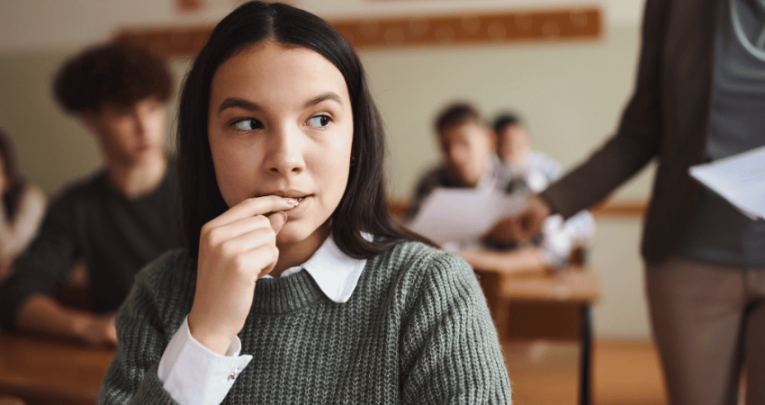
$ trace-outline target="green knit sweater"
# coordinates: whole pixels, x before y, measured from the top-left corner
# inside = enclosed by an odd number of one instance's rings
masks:
[[[223,404],[510,404],[511,390],[496,332],[480,288],[470,267],[460,258],[416,242],[404,242],[368,261],[352,297],[345,303],[336,303],[327,298],[306,271],[280,279],[262,279],[257,282],[252,310],[241,333],[242,353],[253,354],[253,360],[240,374]],[[140,273],[129,297],[117,317],[118,351],[101,386],[98,404],[176,404],[164,389],[157,373],[158,364],[168,343],[191,309],[195,291],[196,263],[184,252],[171,252],[158,259]]]

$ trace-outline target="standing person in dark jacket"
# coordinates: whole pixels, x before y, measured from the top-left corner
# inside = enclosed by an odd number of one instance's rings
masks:
[[[104,160],[104,167],[86,178],[78,180],[61,191],[48,210],[39,234],[30,247],[16,262],[15,271],[0,291],[0,319],[4,327],[45,333],[73,338],[93,344],[116,343],[114,314],[130,290],[136,273],[146,264],[168,250],[180,246],[175,200],[177,191],[173,165],[163,151],[165,112],[164,105],[172,93],[172,78],[165,63],[144,51],[125,44],[105,44],[87,50],[67,61],[59,71],[54,83],[55,97],[65,111],[74,115],[96,138]],[[52,297],[67,282],[73,263],[83,261],[87,271],[92,312],[69,309]]]
[[[747,365],[747,404],[765,404],[765,221],[747,218],[719,196],[695,183],[687,172],[690,166],[726,157],[765,145],[765,51],[764,47],[765,5],[759,0],[647,0],[645,12],[641,55],[636,89],[624,113],[617,133],[583,164],[539,194],[528,211],[509,221],[516,227],[515,238],[527,237],[552,212],[567,217],[598,202],[656,157],[659,163],[645,225],[642,250],[646,263],[646,283],[654,334],[661,354],[671,405],[736,404],[741,367]]]

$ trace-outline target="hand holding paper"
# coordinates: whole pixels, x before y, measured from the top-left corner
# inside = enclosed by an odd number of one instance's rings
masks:
[[[522,196],[509,197],[496,188],[468,189],[452,189],[438,188],[425,201],[417,216],[410,225],[411,229],[423,235],[440,244],[463,241],[476,240],[489,231],[496,221],[506,216],[521,212],[526,206],[526,198]]]
[[[714,191],[724,198],[743,213],[753,219],[765,218],[765,147],[762,147],[710,163],[689,167],[689,174],[707,187]]]

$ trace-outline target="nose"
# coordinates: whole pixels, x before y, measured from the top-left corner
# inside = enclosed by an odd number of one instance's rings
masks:
[[[268,173],[284,176],[301,173],[305,168],[305,163],[302,151],[303,144],[302,134],[300,130],[289,125],[276,127],[269,136],[268,148],[265,161],[265,168]]]
[[[148,117],[147,114],[141,112],[134,108],[132,115],[134,126],[135,135],[142,136],[146,134]]]
[[[466,151],[462,148],[457,147],[453,147],[449,149],[447,156],[452,165],[456,167],[460,168],[465,165],[466,157]]]

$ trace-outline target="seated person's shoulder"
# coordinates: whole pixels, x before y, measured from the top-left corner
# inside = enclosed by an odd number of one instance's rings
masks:
[[[29,184],[24,188],[20,201],[19,208],[13,221],[22,226],[35,226],[35,230],[39,224],[39,220],[43,217],[47,204],[47,196],[45,192],[37,186]]]
[[[436,311],[452,312],[449,308],[455,309],[459,307],[460,313],[472,313],[485,305],[482,291],[474,272],[465,260],[453,253],[443,251],[418,242],[403,242],[384,255],[395,267],[391,273],[387,297],[394,298],[391,302],[399,308],[405,317],[423,313],[420,309],[427,307]]]
[[[412,278],[416,279],[445,280],[468,277],[475,278],[472,269],[464,259],[455,253],[447,252],[420,242],[411,241],[400,243],[385,254],[385,264],[394,267],[399,274],[399,278]]]
[[[25,189],[23,195],[23,204],[33,204],[37,206],[42,205],[44,206],[47,200],[47,196],[45,192],[40,188],[34,185],[29,184]]]
[[[537,150],[530,151],[530,155],[532,164],[535,168],[541,170],[547,174],[554,177],[560,177],[563,169],[561,164],[556,160],[551,157],[545,153]]]
[[[196,276],[195,262],[189,255],[187,250],[183,249],[176,249],[165,253],[145,266],[136,276],[136,284],[146,287],[151,290],[165,290],[174,286],[179,287],[184,284],[194,281]]]
[[[195,261],[190,258],[186,250],[179,249],[167,252],[144,267],[137,275],[130,294],[121,307],[117,319],[117,326],[123,325],[144,325],[151,324],[155,327],[160,327],[167,333],[168,339],[181,325],[185,316],[189,313],[193,301],[196,282],[196,272]]]
[[[416,190],[418,194],[428,191],[432,191],[432,189],[443,185],[446,174],[446,168],[443,164],[439,164],[427,170],[419,179],[417,183]]]
[[[52,205],[71,204],[81,204],[90,201],[97,201],[102,198],[103,193],[107,187],[105,171],[100,170],[89,175],[68,182],[53,194]]]
[[[421,176],[416,184],[412,201],[407,214],[407,218],[411,219],[415,217],[424,201],[436,188],[445,186],[446,182],[447,170],[445,166],[441,164],[430,169]]]

